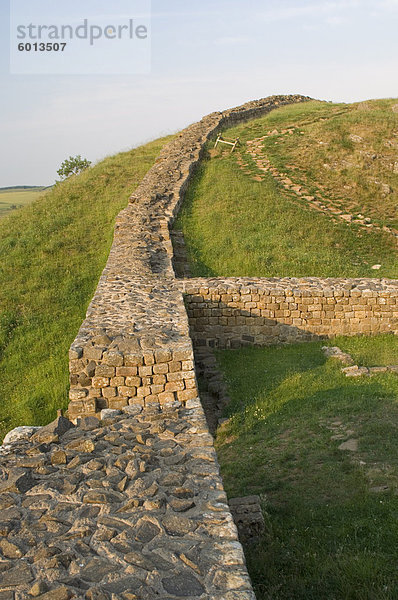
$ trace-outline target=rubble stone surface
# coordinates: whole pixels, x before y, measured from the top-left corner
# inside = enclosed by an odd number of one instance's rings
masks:
[[[151,411],[132,416],[126,412],[110,415],[95,428],[70,427],[48,443],[23,439],[15,440],[0,460],[0,598],[20,600],[32,597],[56,600],[77,598],[92,600],[170,599],[255,600],[245,565],[244,557],[219,474],[217,460],[202,408],[197,400],[194,407],[154,415]],[[49,429],[59,429],[59,419]]]

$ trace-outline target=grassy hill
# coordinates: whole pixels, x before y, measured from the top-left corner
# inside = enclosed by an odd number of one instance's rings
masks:
[[[127,204],[127,199],[155,160],[168,137],[106,159],[88,170],[57,185],[36,200],[0,220],[0,435],[20,424],[45,424],[53,418],[57,408],[67,407],[68,371],[68,349],[77,332],[108,256],[113,236],[113,225],[116,214]]]
[[[240,137],[240,147],[233,155],[221,145],[214,151],[214,142],[208,144],[208,153],[188,191],[187,199],[174,228],[183,230],[190,257],[192,274],[199,276],[267,276],[398,277],[397,231],[398,225],[398,105],[396,100],[381,100],[349,105],[313,102],[283,107],[263,117],[223,132],[225,138]],[[382,265],[377,272],[371,268],[375,265]]]
[[[21,208],[39,198],[47,188],[40,186],[16,186],[12,187],[0,188],[0,218],[8,214],[15,209]]]

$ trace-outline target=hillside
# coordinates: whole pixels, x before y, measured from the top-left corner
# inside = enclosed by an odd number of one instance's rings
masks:
[[[265,518],[265,531],[252,530],[243,541],[258,600],[314,599],[393,600],[396,596],[398,465],[397,448],[398,347],[397,324],[398,280],[326,281],[323,276],[361,277],[398,275],[394,203],[396,195],[395,160],[389,144],[397,129],[394,100],[355,105],[333,105],[298,96],[276,96],[210,115],[182,131],[159,159],[155,160],[166,138],[111,158],[62,183],[29,205],[0,220],[0,388],[2,431],[19,424],[46,424],[68,400],[67,353],[72,339],[69,418],[96,414],[101,420],[83,419],[60,440],[48,427],[6,455],[3,486],[6,509],[18,504],[23,519],[2,550],[4,557],[18,560],[20,543],[28,561],[21,575],[8,559],[0,584],[18,594],[42,592],[47,586],[31,588],[31,578],[51,578],[49,596],[60,582],[63,597],[95,594],[146,597],[253,597],[225,496],[259,495],[262,510],[251,498],[249,512]],[[189,183],[189,190],[175,228],[182,227],[189,247],[191,273],[223,276],[178,281],[173,273],[168,228]],[[241,140],[237,153],[205,143],[222,122],[241,122],[276,105],[278,110],[222,133]],[[67,562],[48,561],[32,566],[41,547],[61,542]],[[110,254],[115,216],[154,161],[155,166],[121,215]],[[223,483],[202,407],[210,413]],[[39,479],[44,492],[39,509],[29,498]],[[380,196],[362,184],[369,177],[380,181]],[[178,233],[174,240],[185,270],[183,237]],[[252,280],[252,276],[287,276],[286,280]],[[39,532],[25,547],[25,530]],[[21,465],[35,473],[31,476],[12,471]],[[103,537],[104,516],[110,522],[111,534]],[[96,288],[90,312],[75,336]],[[370,166],[364,159],[364,151],[375,155]],[[297,283],[288,276],[314,276]],[[97,282],[108,256],[106,275]],[[288,101],[306,104],[279,108]],[[123,415],[101,411],[122,408]],[[7,527],[15,522],[11,508]]]
[[[20,424],[45,424],[53,418],[57,408],[65,408],[67,404],[68,374],[68,349],[82,321],[107,259],[113,236],[113,225],[116,214],[127,204],[128,198],[155,160],[161,148],[169,138],[157,140],[139,148],[110,157],[79,175],[59,184],[35,201],[0,220],[0,434]]]
[[[175,228],[183,230],[189,254],[192,274],[198,276],[266,276],[397,277],[398,193],[398,105],[396,100],[381,100],[349,105],[313,101],[303,104],[283,107],[263,117],[222,132],[226,139],[240,138],[240,146],[232,155],[225,145],[214,149],[214,141],[208,144],[207,155],[188,191],[187,199]]]

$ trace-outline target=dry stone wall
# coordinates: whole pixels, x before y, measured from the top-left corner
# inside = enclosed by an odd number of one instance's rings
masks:
[[[182,291],[173,271],[173,251],[169,230],[207,139],[220,128],[260,115],[279,105],[306,100],[299,96],[278,96],[255,102],[221,113],[214,113],[183,131],[162,153],[118,217],[111,252],[84,321],[70,350],[70,389],[69,420],[61,417],[45,428],[23,428],[10,434],[0,452],[0,599],[17,600],[34,597],[45,600],[153,600],[255,600],[238,535],[223,488],[213,443],[198,394],[188,320]]]
[[[290,343],[312,339],[333,337],[337,335],[348,335],[390,333],[398,334],[398,281],[377,279],[265,278],[253,279],[243,278],[213,279],[200,278],[181,281],[181,288],[184,293],[191,330],[191,335],[194,345],[228,348],[235,348],[245,345],[265,345],[281,343]]]
[[[177,285],[172,263],[173,251],[169,229],[176,215],[191,177],[201,157],[206,141],[220,129],[264,114],[276,107],[310,99],[302,96],[275,96],[251,102],[240,107],[209,115],[181,132],[178,137],[164,148],[154,166],[131,197],[128,206],[119,215],[116,222],[114,239],[109,258],[84,321],[70,351],[70,394],[69,415],[74,421],[81,415],[98,415],[103,408],[119,408],[129,405],[154,411],[188,406],[198,395],[193,364],[193,354],[188,322],[181,291]]]

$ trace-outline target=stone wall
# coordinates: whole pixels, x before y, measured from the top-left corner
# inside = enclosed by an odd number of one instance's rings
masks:
[[[155,412],[187,406],[198,396],[193,365],[193,354],[187,317],[181,292],[177,284],[172,263],[173,251],[169,230],[177,213],[192,175],[201,158],[204,146],[210,137],[223,128],[265,114],[274,108],[290,103],[306,101],[310,98],[299,96],[274,96],[265,99],[248,103],[240,107],[209,115],[183,131],[163,149],[158,159],[129,200],[129,205],[119,214],[116,222],[114,239],[109,258],[84,321],[70,351],[70,394],[69,415],[74,421],[81,415],[98,415],[103,408],[120,408],[126,405],[145,407]]]
[[[200,160],[207,140],[220,129],[264,114],[276,106],[308,100],[301,96],[276,96],[212,115],[189,127],[163,149],[157,161],[130,199],[129,204],[118,216],[110,255],[85,319],[70,350],[70,389],[69,418],[75,422],[100,415],[104,409],[122,410],[130,417],[117,423],[112,431],[91,433],[82,445],[82,454],[98,449],[93,468],[103,470],[94,484],[93,499],[86,501],[97,509],[92,518],[87,566],[73,542],[66,549],[68,556],[77,552],[76,578],[72,582],[67,579],[65,599],[76,585],[89,585],[84,569],[89,566],[89,578],[98,566],[115,566],[117,582],[106,569],[88,599],[101,598],[128,598],[124,593],[132,574],[140,597],[150,599],[160,596],[167,598],[188,597],[210,600],[254,600],[237,531],[227,505],[214,450],[199,397],[194,367],[194,356],[182,291],[173,271],[173,250],[169,230],[178,211],[191,177]],[[125,558],[130,532],[138,545],[132,553],[154,566],[152,570]],[[112,476],[124,475],[132,480],[108,499],[107,488],[113,487]],[[86,499],[80,490],[75,500],[77,512]],[[128,461],[112,460],[113,454],[120,455],[120,446]],[[109,458],[106,467],[99,464],[104,451]],[[33,569],[28,565],[28,581],[19,585],[29,585]],[[97,530],[99,545],[92,546]],[[105,440],[115,447],[104,447]]]
[[[118,217],[111,252],[84,321],[70,350],[70,392],[69,417],[78,427],[61,419],[44,429],[27,431],[25,438],[4,447],[0,454],[1,553],[0,596],[12,600],[25,598],[107,600],[197,598],[201,600],[255,600],[235,526],[226,501],[213,444],[198,395],[191,336],[196,344],[231,346],[285,342],[344,333],[397,332],[397,282],[373,280],[221,279],[177,280],[172,266],[173,250],[169,231],[207,140],[222,128],[262,115],[281,105],[309,100],[302,96],[275,96],[208,116],[187,128],[166,147]]]
[[[191,335],[194,345],[228,348],[235,348],[245,345],[264,345],[295,342],[312,339],[333,337],[337,335],[348,335],[390,333],[398,334],[398,280],[362,279],[280,278],[261,279],[235,278],[198,278],[181,281],[181,288],[184,293],[191,331]]]

